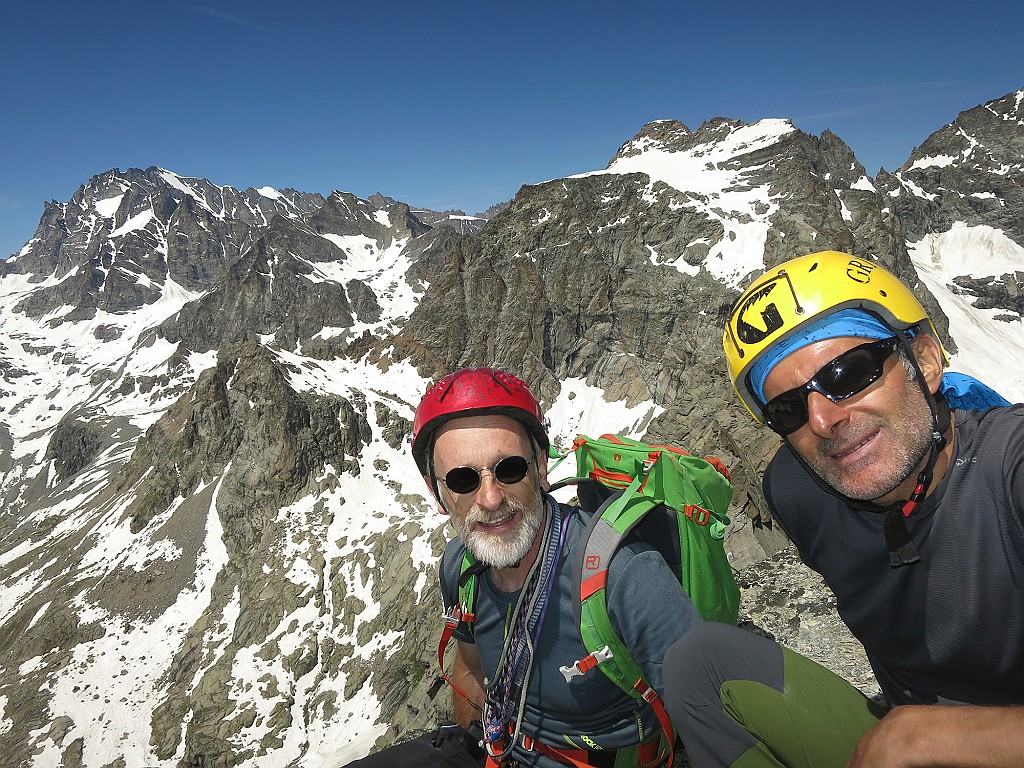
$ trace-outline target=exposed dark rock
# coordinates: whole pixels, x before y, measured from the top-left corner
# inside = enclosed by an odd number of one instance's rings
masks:
[[[1024,113],[1019,91],[960,113],[952,123],[935,132],[913,151],[907,162],[893,174],[883,171],[878,174],[878,188],[890,199],[892,209],[908,241],[917,242],[930,232],[944,232],[958,222],[974,225],[986,225],[1002,231],[1018,244],[1024,245],[1024,221],[1020,214],[1024,199],[1024,135],[1019,129]]]
[[[103,446],[102,431],[89,423],[73,418],[66,418],[55,428],[43,459],[54,461],[55,473],[58,480],[64,480],[76,474],[93,460]]]
[[[369,440],[370,434],[366,418],[344,399],[296,393],[289,384],[287,370],[261,346],[251,342],[223,348],[216,367],[204,372],[191,391],[182,396],[140,440],[117,485],[123,490],[141,483],[131,512],[132,530],[138,532],[179,497],[189,497],[201,483],[211,481],[233,465],[227,476],[231,480],[219,505],[225,528],[238,527],[231,541],[242,551],[261,536],[252,512],[254,504],[267,514],[298,499],[328,463],[341,472],[359,474],[361,446]]]

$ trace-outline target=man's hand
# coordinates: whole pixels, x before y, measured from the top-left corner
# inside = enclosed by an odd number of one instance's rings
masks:
[[[471,721],[480,719],[485,693],[482,665],[479,654],[474,644],[457,641],[455,658],[450,678],[453,684],[467,695],[469,702],[453,690],[452,693],[454,718],[462,726],[467,729]]]
[[[1024,766],[1024,707],[993,707],[924,705],[896,707],[861,739],[846,768],[951,768],[961,766],[973,768],[1011,768]]]

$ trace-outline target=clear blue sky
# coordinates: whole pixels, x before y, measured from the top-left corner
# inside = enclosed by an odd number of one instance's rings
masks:
[[[364,197],[378,191],[417,206],[475,212],[512,197],[521,185],[604,167],[618,147],[652,119],[676,118],[693,128],[718,115],[749,121],[783,116],[813,135],[830,128],[850,145],[871,174],[901,165],[915,146],[963,110],[1024,87],[1024,6],[1016,0],[903,0],[808,3],[795,0],[714,2],[505,1],[387,2],[241,0],[53,2],[23,0],[5,3],[0,20],[0,258],[16,251],[32,236],[46,199],[67,200],[88,178],[111,168],[158,166],[240,188],[269,185],[327,194],[339,188]]]

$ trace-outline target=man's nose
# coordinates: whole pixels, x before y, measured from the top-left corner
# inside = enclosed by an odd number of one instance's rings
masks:
[[[505,499],[505,495],[500,483],[496,479],[492,470],[488,469],[480,470],[481,482],[476,494],[476,503],[488,510],[495,510],[502,504]]]
[[[833,437],[833,432],[836,426],[847,420],[848,416],[848,411],[843,402],[835,402],[818,392],[811,392],[808,396],[807,406],[808,410],[808,424],[813,434],[826,439]]]

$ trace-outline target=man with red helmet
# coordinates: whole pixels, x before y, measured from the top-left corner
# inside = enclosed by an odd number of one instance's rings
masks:
[[[653,766],[669,754],[656,717],[601,674],[573,675],[570,665],[587,655],[579,629],[579,595],[572,595],[572,554],[586,529],[588,514],[557,502],[548,494],[547,463],[548,439],[539,402],[519,378],[491,368],[461,369],[431,386],[418,406],[413,427],[412,451],[417,464],[442,513],[449,516],[458,537],[448,543],[439,572],[445,606],[457,606],[469,572],[474,574],[473,622],[459,624],[454,633],[457,644],[451,681],[456,719],[466,727],[481,719],[489,766]],[[612,622],[655,690],[661,687],[660,662],[667,647],[702,620],[677,579],[661,557],[647,545],[633,541],[616,552],[609,570],[608,605]]]

